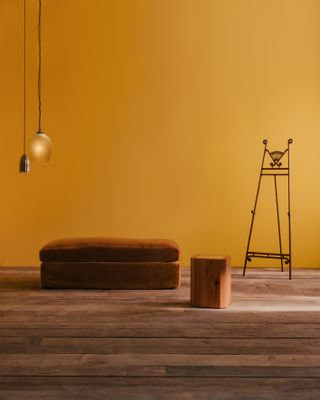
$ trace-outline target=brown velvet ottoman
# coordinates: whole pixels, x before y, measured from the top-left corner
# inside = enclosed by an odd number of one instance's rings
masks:
[[[105,238],[71,238],[52,241],[44,246],[40,251],[41,269],[41,288],[64,289],[163,289],[176,288],[180,286],[180,251],[178,246],[174,241],[158,239],[127,239]]]

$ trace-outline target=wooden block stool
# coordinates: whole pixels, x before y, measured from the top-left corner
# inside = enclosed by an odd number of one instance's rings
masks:
[[[198,255],[191,258],[191,305],[196,307],[219,308],[226,308],[231,302],[231,275],[230,256],[224,256],[202,255]]]

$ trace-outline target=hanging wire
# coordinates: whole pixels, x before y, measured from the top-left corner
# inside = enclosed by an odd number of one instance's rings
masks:
[[[38,132],[41,132],[41,111],[42,106],[41,101],[41,68],[42,64],[41,53],[41,20],[42,8],[42,4],[41,0],[39,0],[39,5],[38,26],[38,62],[39,60],[38,67]]]
[[[26,154],[26,0],[24,0],[24,7],[23,28],[24,33],[23,56],[23,68],[24,72],[23,79],[23,154]]]

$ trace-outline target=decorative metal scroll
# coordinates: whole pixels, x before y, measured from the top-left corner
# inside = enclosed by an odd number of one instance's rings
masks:
[[[291,248],[291,233],[290,188],[290,145],[294,142],[290,138],[288,141],[288,147],[283,151],[270,151],[267,148],[268,140],[263,140],[264,149],[259,178],[254,207],[251,211],[252,216],[251,221],[244,265],[243,270],[243,276],[246,272],[247,263],[252,261],[252,258],[259,258],[278,259],[281,263],[281,271],[284,271],[283,263],[288,264],[289,274],[289,279],[292,279],[291,265],[292,267]],[[276,208],[279,245],[279,253],[255,251],[250,250],[250,246],[253,228],[262,179],[264,176],[269,176],[273,177],[274,183]],[[288,200],[287,207],[288,205],[288,253],[283,253],[280,219],[279,208],[278,187],[278,183],[277,179],[279,176],[283,176],[287,178]]]

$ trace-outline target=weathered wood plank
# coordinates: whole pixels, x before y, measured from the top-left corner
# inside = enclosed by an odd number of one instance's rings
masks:
[[[141,323],[160,324],[169,324],[175,321],[184,324],[189,324],[205,323],[210,324],[223,323],[235,323],[236,320],[240,323],[249,323],[253,322],[258,323],[320,323],[320,312],[293,312],[287,313],[279,312],[261,313],[257,312],[253,313],[246,312],[232,313],[222,313],[216,314],[199,311],[198,314],[194,312],[190,313],[176,312],[160,313],[149,311],[137,313],[132,312],[128,314],[124,313],[107,313],[101,310],[101,314],[97,313],[89,314],[64,312],[63,315],[53,310],[51,313],[26,313],[24,316],[22,312],[16,313],[0,313],[0,328],[27,328],[31,327],[46,328],[55,328],[59,326],[62,328],[84,328],[88,327],[97,328],[101,327],[110,323],[124,325]]]
[[[4,400],[40,399],[52,400],[63,399],[74,400],[78,399],[85,400],[90,399],[95,400],[106,399],[137,400],[170,399],[174,400],[189,399],[209,400],[216,399],[264,400],[269,399],[286,400],[290,399],[297,400],[307,399],[312,400],[318,399],[320,387],[320,380],[316,378],[220,378],[191,378],[146,378],[135,377],[119,378],[97,377],[55,377],[16,378],[4,377],[0,383],[0,398]]]
[[[320,338],[320,323],[256,323],[234,322],[189,322],[162,323],[140,322],[135,323],[123,322],[114,322],[98,325],[94,325],[87,327],[76,323],[69,327],[58,327],[55,325],[46,327],[32,326],[23,328],[19,327],[0,328],[0,338],[10,337],[33,337],[94,338],[119,338],[124,337],[133,338],[138,337],[197,338],[258,338]],[[0,344],[4,340],[0,339]]]
[[[2,354],[19,353],[42,353],[75,354],[82,353],[105,354],[126,353],[149,354],[157,354],[161,353],[170,354],[209,354],[213,355],[226,354],[320,354],[320,339],[284,339],[282,338],[270,339],[251,338],[251,339],[199,338],[113,338],[44,338],[39,340],[39,338],[18,338],[2,338],[0,345],[0,363],[6,361],[6,357]]]
[[[13,367],[11,366],[45,368],[52,366],[77,367],[100,368],[108,367],[112,366],[117,367],[148,366],[157,367],[220,367],[289,367],[294,368],[305,367],[320,368],[320,355],[301,355],[297,354],[289,355],[267,355],[263,354],[251,355],[239,355],[235,354],[227,355],[216,355],[172,354],[154,354],[119,353],[115,354],[65,354],[61,356],[56,354],[48,354],[44,355],[36,354],[29,355],[25,354],[12,354],[0,357],[3,367]]]
[[[233,361],[231,357],[221,356],[214,357],[204,356],[196,356],[192,357],[164,355],[160,356],[154,355],[143,356],[130,354],[109,356],[97,355],[76,355],[66,354],[59,356],[50,354],[40,357],[36,355],[15,355],[11,354],[5,359],[1,358],[0,377],[9,376],[22,376],[27,377],[36,376],[88,376],[123,377],[127,376],[154,377],[262,377],[270,378],[275,377],[303,377],[307,378],[314,377],[320,377],[320,370],[319,359],[298,356],[284,357],[278,356],[273,358],[259,356],[255,362],[254,357],[246,356],[236,356]]]

